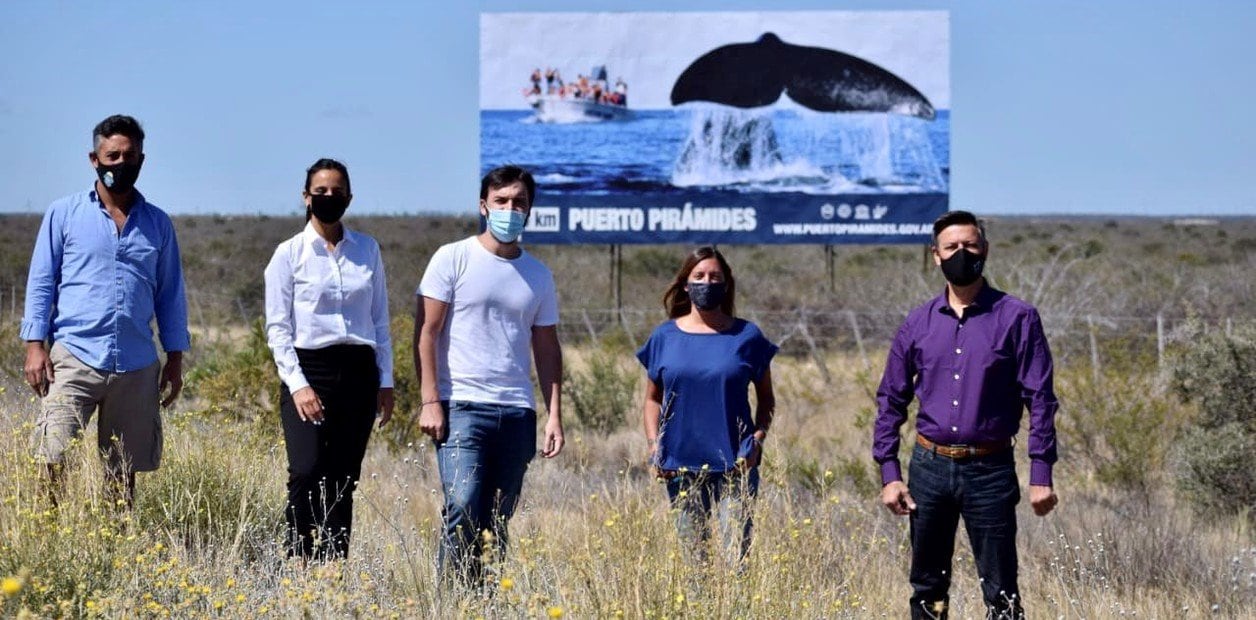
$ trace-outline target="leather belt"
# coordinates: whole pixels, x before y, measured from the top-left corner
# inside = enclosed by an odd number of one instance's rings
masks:
[[[927,450],[952,459],[962,459],[986,456],[998,453],[1011,448],[1013,441],[1009,439],[1001,441],[959,445],[948,445],[938,444],[930,440],[921,434],[917,434],[917,443]]]

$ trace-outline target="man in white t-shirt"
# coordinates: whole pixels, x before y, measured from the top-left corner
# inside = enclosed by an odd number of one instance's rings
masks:
[[[484,543],[490,540],[499,555],[505,552],[508,520],[514,512],[527,466],[536,452],[536,409],[531,381],[531,359],[535,357],[538,380],[548,413],[541,450],[542,457],[553,458],[564,447],[560,403],[562,359],[557,333],[558,309],[553,275],[545,265],[522,249],[518,242],[536,193],[532,174],[514,165],[493,169],[481,181],[479,211],[488,224],[482,234],[440,247],[431,259],[419,287],[416,317],[416,364],[421,384],[420,430],[434,439],[444,496],[443,530],[438,561],[441,575],[474,587],[483,583],[482,554]]]

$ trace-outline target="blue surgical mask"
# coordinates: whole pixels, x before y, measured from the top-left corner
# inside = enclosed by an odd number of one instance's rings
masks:
[[[509,209],[487,209],[487,228],[494,238],[501,243],[512,243],[516,241],[524,229],[527,219],[525,213]]]

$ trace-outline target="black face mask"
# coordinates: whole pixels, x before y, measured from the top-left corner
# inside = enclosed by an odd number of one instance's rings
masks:
[[[99,162],[96,168],[96,172],[102,184],[111,194],[124,194],[133,188],[138,178],[142,164],[142,160],[136,163],[120,162],[116,164],[108,165]]]
[[[310,210],[315,217],[325,224],[333,224],[339,221],[348,207],[349,201],[348,196],[337,194],[310,194]]]
[[[959,249],[948,258],[941,261],[941,268],[945,278],[952,284],[956,286],[966,286],[975,282],[981,277],[984,267],[985,255],[970,252],[964,249]]]
[[[726,295],[726,283],[722,282],[712,282],[706,283],[690,282],[688,285],[688,294],[694,306],[701,310],[711,310],[720,307]]]

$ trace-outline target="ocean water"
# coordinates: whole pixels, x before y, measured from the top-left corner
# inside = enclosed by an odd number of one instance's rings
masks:
[[[715,105],[691,104],[671,110],[635,111],[632,120],[611,122],[539,123],[530,111],[481,111],[481,170],[509,162],[530,168],[547,195],[663,195],[702,192],[786,193],[810,195],[947,193],[949,185],[949,110],[939,110],[934,121],[881,113],[819,113],[800,108],[741,110]]]

